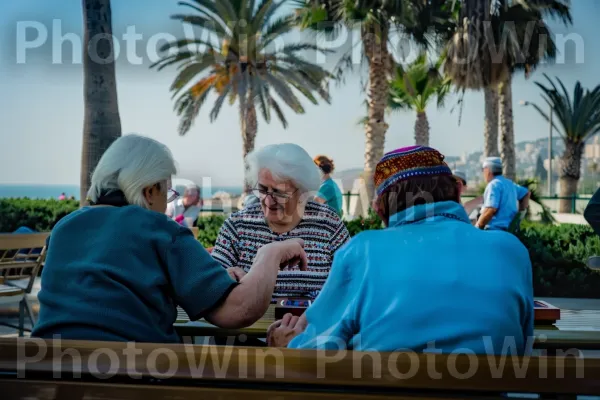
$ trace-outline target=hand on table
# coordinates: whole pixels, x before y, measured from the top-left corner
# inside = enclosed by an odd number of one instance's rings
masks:
[[[234,280],[239,282],[246,274],[246,273],[242,268],[236,267],[231,267],[226,269],[230,277]]]
[[[306,328],[307,322],[305,314],[299,317],[288,313],[282,319],[275,322],[267,329],[267,344],[271,347],[286,347],[292,339],[302,333]]]

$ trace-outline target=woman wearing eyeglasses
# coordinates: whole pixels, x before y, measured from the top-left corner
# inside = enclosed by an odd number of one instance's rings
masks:
[[[303,269],[306,261],[302,240],[288,240],[266,246],[254,255],[251,272],[245,274],[240,270],[225,270],[208,253],[194,237],[191,230],[176,223],[165,214],[167,203],[177,198],[169,183],[176,170],[169,148],[151,139],[135,135],[127,135],[116,140],[104,154],[93,174],[88,195],[91,206],[76,211],[63,218],[52,231],[39,294],[40,310],[39,320],[31,335],[35,337],[80,340],[124,341],[164,343],[181,342],[173,327],[177,315],[176,306],[181,306],[192,320],[203,318],[220,327],[239,328],[251,325],[265,313],[270,302],[280,267],[299,263]]]
[[[315,297],[322,287],[329,274],[334,254],[339,248],[349,240],[349,233],[337,213],[332,208],[313,200],[321,181],[319,171],[309,154],[302,148],[294,144],[277,144],[267,146],[248,155],[246,180],[254,188],[253,193],[260,201],[230,216],[222,226],[211,255],[225,267],[240,267],[246,272],[251,271],[252,261],[257,251],[270,243],[278,242],[291,238],[300,238],[304,240],[308,261],[307,271],[292,270],[279,272],[273,298],[292,297]]]

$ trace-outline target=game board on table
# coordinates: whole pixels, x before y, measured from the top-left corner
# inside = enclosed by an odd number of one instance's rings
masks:
[[[538,300],[534,300],[534,323],[537,325],[552,325],[558,320],[560,320],[560,309],[544,301]],[[286,313],[291,313],[294,315],[300,316],[311,303],[310,300],[302,299],[286,299],[278,301],[275,307],[275,318],[280,319]]]
[[[554,324],[558,320],[560,320],[560,309],[544,301],[538,300],[534,300],[534,320],[536,324]]]

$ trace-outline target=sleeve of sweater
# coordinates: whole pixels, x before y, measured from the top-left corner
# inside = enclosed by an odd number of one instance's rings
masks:
[[[230,218],[228,218],[221,227],[211,254],[213,258],[217,260],[224,268],[228,268],[237,266],[239,261],[239,255],[237,249],[237,244],[239,240],[235,227]]]

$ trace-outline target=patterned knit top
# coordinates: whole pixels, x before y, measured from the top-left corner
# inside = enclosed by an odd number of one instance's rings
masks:
[[[266,244],[291,238],[298,237],[304,240],[304,247],[308,261],[307,271],[301,271],[296,267],[291,270],[287,269],[279,272],[273,298],[306,296],[314,298],[321,289],[327,278],[332,264],[335,251],[348,241],[350,237],[345,225],[334,210],[326,205],[310,201],[306,205],[303,217],[298,225],[287,233],[279,234],[272,231],[266,221],[260,204],[255,204],[233,214],[226,220],[221,228],[211,255],[225,267],[239,267],[248,272],[252,264],[258,249]]]

